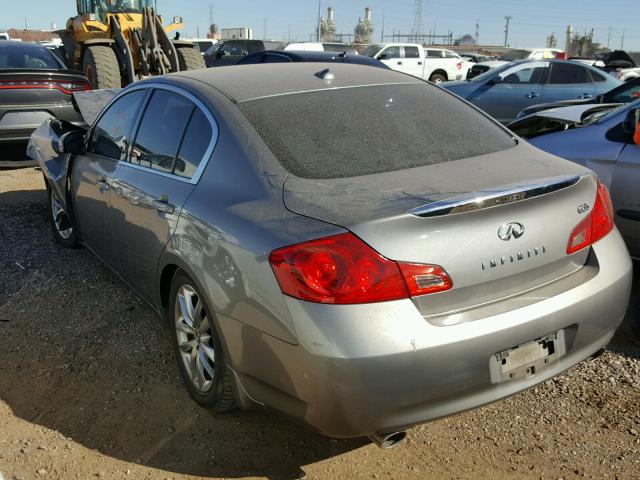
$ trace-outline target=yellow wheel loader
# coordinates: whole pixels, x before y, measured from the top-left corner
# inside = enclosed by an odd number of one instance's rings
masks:
[[[62,40],[69,67],[83,71],[87,76],[93,89],[119,88],[146,77],[181,71],[207,68],[203,58],[193,43],[169,38],[170,33],[183,27],[182,18],[176,16],[172,23],[166,27],[162,27],[162,18],[158,16],[153,7],[153,0],[76,0],[78,15],[68,20],[66,29],[58,32]]]

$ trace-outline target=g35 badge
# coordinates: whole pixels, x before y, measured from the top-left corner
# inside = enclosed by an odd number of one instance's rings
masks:
[[[577,208],[577,212],[580,214],[584,213],[588,211],[589,211],[590,207],[588,203],[586,203],[579,205]]]

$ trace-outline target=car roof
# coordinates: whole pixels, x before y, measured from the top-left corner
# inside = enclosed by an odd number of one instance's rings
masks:
[[[41,50],[47,48],[40,44],[33,42],[27,42],[8,40],[0,40],[0,48],[5,47],[21,48],[27,50],[31,49],[32,50]]]
[[[166,76],[167,81],[174,76],[189,78],[205,83],[219,90],[236,102],[272,96],[305,92],[372,85],[397,84],[425,84],[423,80],[391,70],[345,63],[333,63],[329,66],[310,62],[294,62],[292,63],[280,63],[245,65],[195,70],[175,73]],[[334,75],[334,79],[323,79],[321,72],[328,70]]]
[[[254,52],[248,56],[255,56],[267,54],[282,55],[294,59],[302,60],[308,62],[321,62],[339,59],[339,61],[373,65],[378,65],[382,62],[367,56],[347,53],[345,56],[342,52],[332,51],[312,51],[282,50],[264,50],[266,51]]]

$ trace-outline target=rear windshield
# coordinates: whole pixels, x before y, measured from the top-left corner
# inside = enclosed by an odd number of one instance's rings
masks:
[[[25,45],[20,42],[7,42],[0,45],[0,69],[28,69],[59,70],[61,67],[52,54],[47,48],[34,45]]]
[[[252,100],[238,105],[285,168],[297,177],[319,179],[352,177],[393,171],[446,162],[505,150],[515,145],[515,141],[507,132],[474,109],[437,87],[425,83],[414,84],[371,86],[292,94]]]

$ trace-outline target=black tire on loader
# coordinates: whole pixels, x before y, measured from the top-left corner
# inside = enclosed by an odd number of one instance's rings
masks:
[[[92,89],[105,89],[118,88],[122,87],[119,64],[115,53],[111,48],[107,46],[96,45],[87,47],[83,57],[83,71],[89,80]]]
[[[180,71],[184,71],[202,69],[206,68],[206,64],[202,55],[199,51],[194,48],[190,47],[184,47],[180,48],[177,48],[177,55]]]

